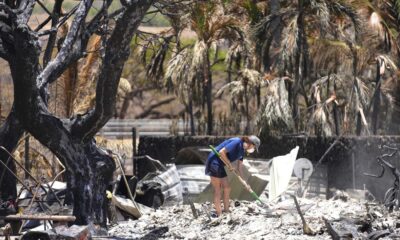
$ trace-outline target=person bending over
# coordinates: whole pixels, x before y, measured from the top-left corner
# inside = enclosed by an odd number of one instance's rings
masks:
[[[229,212],[230,187],[228,181],[226,172],[224,168],[225,165],[223,161],[216,156],[212,151],[208,156],[206,164],[205,174],[211,177],[211,184],[214,189],[214,195],[213,200],[218,217],[221,215],[221,191],[223,188],[223,196],[224,212]],[[247,137],[246,136],[242,137],[236,137],[228,139],[223,142],[216,147],[216,149],[227,164],[227,168],[233,172],[233,167],[231,163],[238,160],[237,169],[240,175],[243,179],[243,172],[242,168],[243,164],[243,159],[245,152],[249,153],[253,153],[259,147],[260,143],[260,139],[256,136],[251,136]]]

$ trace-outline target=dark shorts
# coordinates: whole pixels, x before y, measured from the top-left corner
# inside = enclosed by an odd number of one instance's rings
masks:
[[[225,170],[223,165],[222,165],[216,161],[208,161],[207,159],[206,165],[205,174],[209,176],[220,178],[228,177],[227,176],[227,174]]]

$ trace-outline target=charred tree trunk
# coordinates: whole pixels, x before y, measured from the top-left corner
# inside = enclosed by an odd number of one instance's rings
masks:
[[[41,51],[37,33],[30,29],[27,24],[34,7],[35,1],[31,0],[20,4],[18,11],[13,11],[8,5],[0,4],[0,10],[6,10],[8,17],[6,24],[10,25],[9,32],[1,32],[5,29],[0,29],[0,56],[8,61],[13,79],[14,87],[14,107],[6,122],[0,130],[0,144],[5,145],[7,149],[13,150],[25,129],[42,144],[48,148],[65,164],[67,171],[67,186],[72,194],[73,212],[76,217],[76,224],[85,224],[92,223],[106,226],[106,202],[105,191],[112,177],[115,166],[114,160],[107,152],[97,147],[94,140],[95,135],[114,114],[117,89],[123,66],[129,54],[131,40],[143,17],[153,1],[121,1],[124,6],[110,34],[104,40],[105,51],[102,66],[96,88],[96,107],[83,115],[74,116],[70,119],[59,119],[49,112],[47,105],[48,99],[47,86],[58,79],[70,64],[83,57],[89,37],[100,29],[104,24],[108,24],[107,9],[112,1],[105,1],[101,10],[93,17],[89,23],[84,22],[91,7],[93,0],[85,0],[79,1],[70,29],[58,53],[54,59],[48,61],[45,67],[41,67],[39,59]],[[15,188],[11,189],[7,195],[15,195]],[[0,155],[2,162],[5,156]],[[57,1],[58,5],[63,1]]]
[[[6,148],[8,152],[13,152],[17,146],[18,142],[22,136],[24,131],[20,122],[16,117],[14,107],[5,122],[0,129],[0,146]],[[12,174],[3,167],[3,165],[0,165],[0,198],[3,200],[14,199],[17,197],[16,180]],[[0,161],[6,164],[9,168],[15,172],[15,163],[10,159],[8,154],[3,150],[0,149]]]

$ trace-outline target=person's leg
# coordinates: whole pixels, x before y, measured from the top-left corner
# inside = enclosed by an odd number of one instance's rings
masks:
[[[220,216],[222,212],[221,209],[221,179],[216,177],[212,177],[211,175],[211,183],[214,189],[214,196],[213,201],[214,199],[214,205],[218,216]]]
[[[224,198],[223,196],[224,208],[224,212],[229,212],[229,208],[230,204],[229,202],[230,198],[230,194],[231,188],[229,184],[228,179],[229,178],[225,177],[221,179],[221,182],[223,190],[224,194],[223,192]]]

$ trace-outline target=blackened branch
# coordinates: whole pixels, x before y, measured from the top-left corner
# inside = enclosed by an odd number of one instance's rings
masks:
[[[53,10],[53,15],[47,8],[40,0],[36,0],[37,2],[40,6],[49,16],[54,16],[54,12]],[[57,4],[57,0],[56,3],[54,4]],[[54,7],[55,9],[55,6]]]
[[[40,88],[56,80],[62,73],[66,66],[70,63],[71,59],[72,52],[75,50],[82,51],[82,46],[78,47],[75,45],[76,41],[85,22],[86,17],[89,11],[93,1],[91,0],[82,0],[80,3],[68,33],[64,41],[60,50],[55,58],[47,65],[39,76]]]
[[[113,115],[115,108],[116,94],[121,74],[124,64],[130,53],[130,46],[131,40],[141,22],[143,17],[153,2],[154,1],[139,1],[141,2],[125,8],[126,9],[118,19],[110,37],[107,41],[103,63],[97,84],[96,91],[96,101],[95,108],[89,112],[89,113],[75,121],[72,127],[72,134],[83,139],[83,142],[89,142],[94,136]]]
[[[51,16],[48,16],[43,22],[38,25],[34,31],[37,32],[41,30],[44,26],[52,20]]]
[[[103,5],[101,9],[100,10],[89,23],[86,28],[85,37],[83,38],[87,38],[84,40],[88,40],[89,35],[90,36],[98,30],[103,23],[107,24],[107,22],[106,22],[108,17],[107,12],[107,10],[110,6],[112,2],[112,0],[105,0]]]
[[[18,20],[19,24],[24,23],[22,24],[26,24],[29,20],[32,14],[34,6],[36,2],[36,0],[25,0],[22,5],[22,2],[18,11]]]
[[[0,11],[4,11],[7,16],[7,19],[13,22],[16,22],[17,18],[17,14],[14,12],[12,8],[4,3],[0,2]]]
[[[49,36],[48,42],[45,51],[43,58],[43,63],[44,67],[46,67],[50,60],[53,51],[57,36],[57,31],[52,31]],[[53,11],[50,15],[52,16],[52,24],[51,28],[53,29],[56,28],[57,24],[58,24],[61,12],[63,1],[64,0],[56,0],[56,1],[54,5]]]

